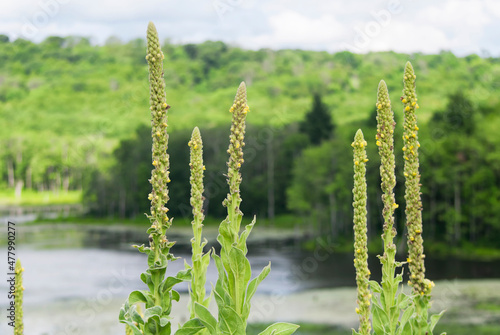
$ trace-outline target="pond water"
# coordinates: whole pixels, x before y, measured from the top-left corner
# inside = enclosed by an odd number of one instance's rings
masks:
[[[146,268],[146,257],[129,246],[134,243],[147,243],[143,229],[112,226],[108,227],[61,224],[60,225],[18,226],[17,248],[16,253],[22,260],[24,268],[26,334],[83,334],[88,332],[49,327],[57,317],[67,320],[69,312],[74,317],[90,319],[102,314],[99,308],[110,313],[110,323],[116,324],[117,309],[131,291],[146,288],[138,277]],[[354,286],[355,274],[351,254],[339,253],[326,249],[303,251],[298,246],[297,239],[287,238],[261,240],[256,238],[249,240],[249,258],[255,273],[272,261],[272,271],[259,287],[259,294],[284,294],[316,288]],[[453,259],[435,259],[427,256],[426,263],[428,277],[434,280],[460,278],[500,278],[500,261],[482,262]],[[170,263],[167,273],[173,274],[184,268],[184,259],[190,262],[189,239],[180,235],[170,237],[178,242],[172,251],[181,259]],[[0,305],[1,310],[0,333],[7,334],[5,313],[7,284],[4,279],[0,283],[1,296]],[[375,279],[381,276],[377,257],[371,255],[369,261]],[[207,290],[216,280],[216,270],[212,263],[208,271]],[[179,285],[176,290],[187,293],[187,285]],[[119,333],[112,325],[108,331],[101,334]],[[47,314],[48,310],[57,311],[57,315]],[[2,229],[1,237],[3,242],[6,229]]]

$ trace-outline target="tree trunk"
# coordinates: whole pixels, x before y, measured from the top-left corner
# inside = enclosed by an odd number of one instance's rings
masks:
[[[126,214],[126,190],[123,188],[121,188],[120,191],[120,197],[119,210],[119,214],[121,218],[124,218]]]
[[[66,194],[68,192],[69,188],[69,184],[70,178],[69,173],[69,169],[68,167],[64,167],[63,174],[63,179],[62,184],[63,190]]]
[[[337,221],[336,216],[337,218],[336,205],[336,200],[335,195],[333,192],[329,194],[329,198],[330,216],[330,225],[332,238],[335,239],[335,238],[338,234]]]
[[[8,179],[8,184],[10,188],[14,188],[15,187],[15,183],[14,168],[13,161],[11,157],[10,156],[7,160]]]
[[[26,171],[26,189],[32,189],[32,171],[31,166],[28,166],[27,170]]]
[[[16,200],[21,200],[22,195],[23,181],[20,179],[19,179],[16,184],[15,189],[15,196]]]

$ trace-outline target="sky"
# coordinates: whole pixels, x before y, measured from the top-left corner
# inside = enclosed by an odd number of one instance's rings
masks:
[[[88,36],[95,44],[104,44],[109,37],[114,36],[125,42],[135,38],[144,38],[148,21],[154,22],[162,39],[168,38],[174,43],[196,43],[208,40],[219,40],[248,49],[270,48],[275,49],[292,48],[333,52],[347,50],[358,53],[382,51],[437,53],[443,50],[449,50],[460,56],[475,53],[482,56],[500,57],[500,0],[310,0],[306,1],[292,0],[86,0],[0,0],[0,34],[7,34],[11,39],[24,38],[38,42],[49,36]]]

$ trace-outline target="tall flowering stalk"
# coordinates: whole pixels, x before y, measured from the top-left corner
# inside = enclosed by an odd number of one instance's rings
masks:
[[[24,331],[23,316],[23,291],[24,291],[22,274],[24,270],[19,259],[17,258],[15,268],[15,286],[14,284],[15,289],[14,294],[15,319],[14,330],[14,335],[23,335]]]
[[[356,133],[352,145],[354,153],[354,178],[353,197],[354,219],[354,236],[355,240],[354,245],[354,263],[356,270],[357,294],[357,299],[358,307],[356,311],[359,315],[360,324],[359,328],[359,332],[354,332],[354,334],[367,335],[371,333],[370,312],[370,307],[371,293],[369,287],[369,280],[370,272],[368,268],[367,229],[367,211],[366,207],[367,199],[366,170],[366,162],[368,161],[366,153],[366,147],[367,143],[364,139],[362,131],[359,129]]]
[[[203,164],[203,145],[201,135],[198,127],[195,127],[192,133],[191,139],[188,144],[190,148],[190,168],[191,174],[190,178],[191,188],[191,195],[190,202],[192,207],[193,219],[192,223],[193,233],[193,238],[191,239],[192,249],[192,277],[190,295],[191,299],[190,304],[190,311],[192,320],[195,316],[195,312],[194,308],[196,302],[206,307],[208,307],[210,299],[205,297],[206,293],[205,287],[207,270],[210,260],[210,252],[204,254],[203,249],[207,242],[206,240],[202,241],[202,230],[204,217],[203,210],[203,194],[204,190],[203,181],[203,176],[205,168]]]
[[[388,91],[385,81],[381,80],[378,87],[377,104],[377,126],[376,143],[379,148],[379,153],[381,161],[380,171],[383,207],[383,216],[384,220],[383,233],[382,237],[384,242],[384,254],[382,258],[389,267],[393,266],[396,251],[396,247],[393,242],[396,235],[396,230],[394,226],[394,211],[398,206],[395,201],[395,196],[393,191],[396,183],[395,172],[394,139],[394,134],[395,122]]]
[[[241,199],[240,192],[241,176],[240,169],[244,161],[243,154],[245,127],[245,121],[249,108],[247,104],[246,87],[242,81],[237,91],[234,102],[230,110],[232,114],[232,120],[228,152],[229,156],[227,179],[229,187],[229,193],[223,204],[227,209],[227,218],[219,225],[219,234],[217,239],[221,246],[220,256],[212,253],[218,272],[218,279],[214,288],[213,292],[218,308],[218,318],[213,317],[206,307],[199,303],[194,303],[195,315],[207,329],[211,335],[228,334],[242,335],[246,333],[247,320],[250,312],[252,298],[259,284],[270,273],[270,265],[266,266],[258,276],[251,280],[251,266],[246,256],[247,250],[246,241],[255,223],[255,219],[240,233],[241,220],[243,214],[240,209]],[[299,326],[286,323],[277,323],[268,327],[259,334],[266,335],[276,334],[287,335],[292,334]]]
[[[181,271],[174,277],[165,278],[168,261],[176,259],[169,251],[174,243],[167,240],[166,232],[173,222],[168,217],[166,204],[169,198],[167,185],[170,181],[169,174],[169,157],[166,151],[168,147],[167,120],[167,111],[170,106],[166,103],[165,92],[165,84],[163,76],[163,62],[164,56],[161,50],[157,31],[153,23],[149,23],[147,31],[147,58],[149,69],[150,95],[150,106],[152,121],[152,163],[153,167],[151,179],[152,190],[148,197],[151,203],[149,218],[151,225],[147,232],[149,236],[149,247],[141,246],[136,246],[140,252],[147,254],[148,258],[148,270],[141,275],[141,279],[147,286],[149,290],[134,291],[130,294],[119,315],[120,322],[127,324],[132,330],[134,335],[149,334],[169,335],[171,331],[170,313],[172,306],[172,300],[179,300],[180,296],[172,287],[182,281],[190,280],[190,270]],[[145,309],[143,315],[137,311],[137,304],[145,304]]]
[[[394,241],[396,230],[394,226],[394,211],[398,206],[395,201],[394,188],[396,183],[395,172],[394,141],[394,132],[395,124],[388,91],[385,81],[381,80],[378,87],[377,102],[377,127],[376,142],[381,160],[380,171],[383,207],[384,224],[382,237],[384,245],[384,254],[379,256],[382,266],[382,277],[381,286],[375,282],[371,282],[372,290],[378,294],[378,301],[373,304],[374,317],[373,326],[376,334],[395,334],[402,331],[406,324],[398,321],[400,314],[409,298],[402,294],[398,298],[398,287],[402,280],[402,273],[396,274],[396,269],[403,265],[395,260],[396,248]]]
[[[414,334],[421,335],[432,334],[433,329],[436,324],[444,312],[431,316],[428,322],[428,311],[430,307],[431,291],[434,285],[433,282],[425,278],[424,251],[422,233],[422,207],[421,198],[418,150],[420,146],[418,139],[418,131],[416,111],[419,107],[416,94],[416,76],[410,62],[407,62],[405,67],[404,76],[404,86],[402,100],[404,107],[404,131],[403,135],[404,145],[403,149],[404,155],[405,194],[406,206],[406,223],[408,234],[407,242],[408,246],[408,256],[407,261],[409,265],[410,273],[410,279],[408,283],[413,289],[415,296],[413,300],[413,307],[415,310],[415,316],[412,320],[413,330]]]
[[[418,151],[420,145],[418,141],[418,131],[416,111],[419,107],[417,101],[415,80],[416,76],[410,62],[407,62],[404,74],[404,87],[402,101],[404,105],[404,132],[403,136],[404,144],[404,172],[406,188],[405,192],[406,208],[406,222],[408,233],[407,243],[409,252],[407,261],[409,265],[410,273],[410,280],[409,284],[413,287],[413,293],[421,295],[430,295],[433,283],[425,279],[424,251],[422,233],[422,206],[420,194],[420,181]]]

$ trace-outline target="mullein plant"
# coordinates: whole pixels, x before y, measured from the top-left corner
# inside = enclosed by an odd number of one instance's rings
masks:
[[[366,147],[367,143],[360,128],[356,133],[352,146],[354,149],[354,185],[353,189],[354,227],[354,236],[355,240],[354,245],[354,263],[356,270],[357,294],[357,299],[358,307],[356,311],[359,315],[360,324],[358,333],[353,330],[353,334],[360,335],[367,335],[371,333],[370,310],[371,292],[369,288],[369,280],[370,272],[368,266],[367,233],[367,211],[366,207],[367,199],[366,170],[366,162],[368,161],[366,153]]]
[[[407,62],[405,67],[404,76],[404,84],[403,95],[401,99],[404,105],[404,127],[403,140],[405,188],[406,212],[406,223],[408,234],[407,238],[408,252],[407,262],[410,270],[410,279],[407,284],[412,287],[414,297],[412,307],[415,311],[415,316],[412,320],[412,326],[414,334],[419,335],[432,334],[432,330],[444,311],[430,317],[430,322],[428,322],[428,311],[430,307],[431,291],[435,284],[425,277],[424,253],[422,233],[422,206],[421,199],[418,151],[420,144],[418,140],[418,131],[416,111],[419,107],[416,94],[416,76],[410,62]]]
[[[190,304],[189,304],[191,319],[195,319],[195,304],[199,303],[207,309],[210,301],[210,297],[205,298],[206,292],[205,288],[207,268],[210,262],[210,252],[203,254],[203,249],[207,242],[206,240],[202,240],[202,230],[204,217],[203,210],[203,194],[204,190],[203,181],[203,176],[205,168],[203,164],[203,145],[201,135],[198,127],[195,127],[190,140],[188,144],[190,148],[190,168],[191,174],[190,178],[191,190],[191,195],[190,202],[192,207],[193,219],[192,223],[193,233],[193,237],[191,241],[192,247],[192,266],[186,265],[186,267],[192,269],[192,275],[190,291]],[[206,328],[203,333],[207,332]]]
[[[256,291],[257,287],[270,272],[270,265],[266,266],[257,277],[251,280],[251,269],[249,261],[246,255],[248,251],[246,241],[255,223],[255,219],[240,233],[241,222],[243,214],[240,209],[241,199],[240,192],[241,176],[240,169],[244,161],[243,154],[245,127],[245,121],[249,108],[247,104],[246,87],[243,81],[239,87],[233,104],[229,111],[232,115],[232,120],[228,152],[229,156],[227,180],[229,187],[229,193],[223,204],[227,209],[227,218],[219,225],[219,234],[217,239],[221,247],[220,256],[212,252],[212,256],[218,271],[218,280],[212,289],[218,309],[218,318],[213,317],[205,306],[197,302],[194,307],[196,316],[206,328],[211,335],[224,334],[246,335],[247,320],[250,312],[252,298]],[[287,323],[275,323],[264,330],[261,335],[280,334],[286,335],[294,333],[299,326]]]
[[[23,317],[23,291],[24,291],[22,274],[24,270],[19,259],[17,259],[15,266],[15,288],[14,292],[15,296],[14,295],[15,318],[14,331],[14,335],[23,335],[24,330]]]
[[[165,84],[163,76],[163,62],[164,56],[161,50],[157,31],[153,23],[149,23],[147,31],[147,57],[149,71],[150,93],[150,107],[152,119],[152,163],[153,167],[151,179],[152,190],[148,197],[151,202],[150,212],[147,216],[152,226],[146,231],[149,235],[149,247],[143,246],[135,246],[139,251],[147,255],[148,270],[141,274],[141,280],[147,285],[148,290],[133,291],[120,311],[119,318],[120,322],[125,323],[132,330],[134,335],[148,334],[163,335],[169,335],[171,331],[170,313],[173,300],[178,301],[181,295],[173,289],[174,284],[191,280],[190,269],[181,271],[173,277],[164,278],[168,262],[176,259],[169,251],[174,243],[167,240],[166,232],[172,223],[172,219],[168,217],[166,204],[169,198],[167,185],[170,181],[169,176],[169,157],[167,153],[168,142],[167,125],[167,111],[170,106],[166,103],[165,90]],[[142,315],[137,309],[137,304],[144,304],[145,309]]]
[[[379,82],[376,107],[377,111],[377,125],[376,144],[379,148],[380,164],[380,171],[384,221],[382,238],[385,252],[379,257],[382,267],[382,278],[381,285],[374,281],[370,282],[371,288],[376,294],[376,299],[373,303],[373,316],[372,323],[375,334],[404,334],[409,328],[408,321],[409,313],[404,314],[400,321],[401,311],[405,310],[409,302],[409,297],[399,292],[398,289],[403,279],[403,273],[396,273],[397,269],[402,267],[403,263],[395,261],[396,247],[394,243],[396,232],[394,225],[394,211],[399,207],[395,200],[394,189],[396,182],[395,171],[394,138],[395,123],[388,90],[384,80]]]
[[[420,191],[418,168],[418,141],[415,111],[418,107],[415,91],[415,76],[411,64],[407,63],[405,70],[403,96],[401,100],[405,105],[404,148],[406,191],[405,195],[408,232],[409,255],[407,259],[410,269],[410,284],[413,288],[413,294],[407,295],[402,292],[400,286],[404,274],[395,271],[406,263],[396,261],[396,247],[394,243],[396,232],[394,225],[394,211],[398,208],[393,191],[396,183],[395,172],[394,137],[395,122],[386,83],[381,81],[378,88],[377,101],[377,125],[376,144],[379,148],[381,163],[380,169],[384,222],[382,238],[384,245],[384,253],[379,258],[382,265],[382,278],[381,285],[374,281],[369,281],[370,287],[375,296],[372,300],[371,312],[365,298],[372,295],[366,288],[370,273],[364,260],[366,256],[366,218],[365,163],[367,159],[364,149],[366,145],[359,129],[354,140],[354,187],[353,192],[354,204],[355,256],[358,290],[358,307],[356,311],[360,316],[359,333],[353,330],[353,334],[371,334],[369,319],[371,313],[373,332],[377,335],[432,335],[433,330],[442,313],[428,317],[428,310],[430,306],[430,291],[434,284],[425,278],[424,267]]]

